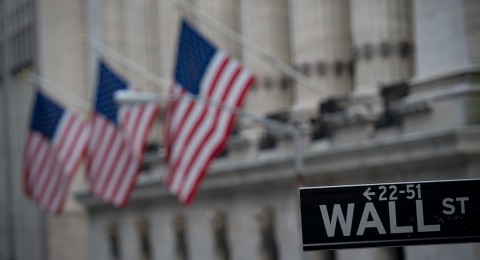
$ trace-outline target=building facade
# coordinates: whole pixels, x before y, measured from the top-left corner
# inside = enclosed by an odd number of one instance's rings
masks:
[[[307,259],[311,260],[382,259],[388,260],[480,258],[480,246],[474,243],[461,244],[337,250],[302,253],[297,176],[294,161],[294,143],[290,137],[240,117],[225,153],[215,161],[191,205],[185,208],[164,187],[161,179],[166,167],[157,161],[141,176],[128,205],[121,209],[110,206],[90,195],[81,171],[73,182],[72,195],[62,216],[47,215],[24,198],[21,183],[23,145],[28,127],[31,100],[35,82],[25,76],[27,69],[50,81],[42,85],[43,89],[67,107],[88,117],[98,58],[102,57],[136,88],[158,93],[167,93],[169,87],[148,80],[118,61],[111,53],[91,45],[95,40],[171,83],[175,61],[179,19],[188,18],[207,38],[245,64],[258,78],[243,107],[251,113],[297,126],[302,134],[304,186],[315,186],[474,178],[480,177],[480,47],[480,2],[473,0],[190,0],[185,8],[178,7],[173,0],[145,0],[139,1],[109,0],[63,1],[59,0],[23,1],[0,0],[0,253],[0,259],[96,259],[193,260],[197,259],[238,260],[245,259],[286,260]],[[226,26],[276,59],[292,67],[316,87],[312,90],[275,69],[269,63],[210,27],[190,11],[189,5]],[[162,155],[162,117],[150,140],[157,142],[159,149],[151,151],[154,158]]]
[[[194,22],[207,37],[239,59],[257,75],[257,81],[246,100],[245,109],[255,114],[297,125],[303,134],[305,186],[312,186],[470,178],[479,178],[480,127],[478,79],[480,26],[474,14],[480,12],[480,5],[473,1],[396,0],[392,1],[348,0],[275,1],[195,0],[190,1],[195,8],[227,26],[275,58],[294,67],[314,84],[320,94],[314,93],[278,71],[246,48],[240,48],[220,33],[205,25],[198,17],[168,1],[145,1],[132,7],[127,2],[106,0],[103,5],[103,33],[96,36],[140,64],[166,78],[171,78],[174,61],[176,30],[179,17],[185,17]],[[480,253],[479,244],[436,245],[419,247],[358,249],[302,253],[297,186],[293,158],[294,151],[291,139],[247,120],[239,119],[238,126],[224,154],[216,160],[192,205],[185,208],[163,188],[161,176],[164,166],[142,176],[128,206],[123,209],[113,208],[84,193],[77,196],[86,207],[90,221],[89,236],[90,259],[415,259],[477,259]],[[150,22],[145,10],[158,10],[157,26],[141,26]],[[160,38],[153,52],[147,47],[152,34]],[[161,58],[157,67],[150,65],[151,53]],[[155,34],[148,33],[154,27]]]
[[[37,257],[41,259],[46,259],[45,228],[45,217],[40,210],[24,198],[21,182],[23,141],[27,130],[26,126],[28,119],[29,107],[24,104],[29,104],[33,91],[22,75],[22,69],[27,68],[38,70],[38,58],[36,45],[37,41],[36,10],[36,5],[34,1],[6,1],[0,1],[0,130],[0,259],[31,259]]]
[[[70,195],[63,214],[59,216],[47,214],[24,195],[22,183],[23,165],[23,152],[30,123],[34,94],[37,87],[64,106],[85,116],[89,111],[88,102],[82,103],[90,94],[90,88],[86,87],[89,78],[87,49],[81,40],[85,33],[86,23],[84,4],[79,1],[65,1],[1,0],[0,5],[0,177],[0,260],[40,259],[87,259],[87,220],[85,212]],[[72,191],[85,190],[83,176],[79,173],[73,182]],[[42,75],[48,82],[33,76]]]

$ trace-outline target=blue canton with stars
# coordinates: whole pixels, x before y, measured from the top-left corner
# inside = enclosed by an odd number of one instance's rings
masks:
[[[181,35],[180,35],[175,78],[177,83],[178,83],[185,89],[194,95],[197,95],[201,92],[200,87],[200,83],[207,67],[216,50],[214,46],[210,43],[198,33],[186,21],[182,21]]]
[[[65,111],[61,107],[41,93],[38,90],[32,116],[31,128],[32,130],[40,133],[51,141],[55,133],[55,131],[64,112]]]
[[[115,91],[127,89],[127,83],[118,76],[101,60],[100,65],[96,99],[95,106],[96,111],[104,116],[116,125],[117,125],[117,117],[118,107],[114,100],[114,95]]]

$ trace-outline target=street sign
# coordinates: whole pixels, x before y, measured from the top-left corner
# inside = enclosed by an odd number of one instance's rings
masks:
[[[480,179],[474,180],[436,181],[344,186],[309,188],[300,188],[300,194],[303,246],[304,250],[338,249],[347,248],[390,246],[396,246],[480,241]]]

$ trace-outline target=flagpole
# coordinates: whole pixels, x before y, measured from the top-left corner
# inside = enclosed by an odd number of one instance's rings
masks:
[[[108,56],[109,58],[117,63],[141,76],[151,82],[161,87],[163,92],[167,90],[165,88],[169,87],[171,82],[163,77],[159,76],[132,60],[95,39],[91,38],[88,38],[88,46],[93,49],[103,54]]]
[[[297,183],[299,186],[303,186],[303,168],[304,170],[302,143],[300,130],[292,125],[268,118],[258,116],[248,112],[243,109],[232,107],[220,102],[205,98],[197,98],[196,101],[213,107],[220,108],[221,110],[236,114],[241,117],[248,118],[253,121],[261,124],[265,126],[270,130],[291,135],[294,143],[294,149],[295,153],[294,160],[294,164],[296,172]],[[140,93],[128,90],[124,90],[115,92],[115,100],[121,104],[131,104],[147,102],[169,102],[177,100],[183,100],[177,96],[168,94],[146,93]]]
[[[197,101],[207,105],[217,107],[228,112],[237,114],[238,116],[248,118],[265,126],[271,130],[291,135],[294,143],[294,158],[297,183],[299,186],[303,186],[303,155],[301,135],[300,130],[293,126],[273,119],[258,116],[238,108],[228,106],[220,102],[200,97],[197,97]],[[113,50],[104,44],[94,39],[88,39],[88,46],[94,50],[109,57],[114,61],[156,85],[167,87],[171,85],[169,81],[162,77],[157,75],[141,65],[129,59],[123,55]],[[115,94],[115,98],[120,104],[147,102],[169,102],[179,98],[166,94],[151,93],[130,91],[119,91]]]
[[[206,25],[222,34],[237,44],[243,47],[247,50],[279,71],[287,75],[298,82],[302,86],[307,88],[313,93],[324,97],[328,95],[327,91],[319,88],[307,78],[287,64],[276,58],[268,54],[268,53],[261,49],[251,41],[208,15],[192,4],[184,0],[170,0],[180,9],[187,12],[197,18]]]
[[[87,114],[91,108],[91,103],[85,100],[79,96],[71,92],[60,86],[41,76],[33,72],[29,71],[25,73],[27,80],[31,83],[48,91],[49,93],[53,91],[48,89],[52,87],[56,91],[60,91],[64,95],[68,96],[72,104]]]

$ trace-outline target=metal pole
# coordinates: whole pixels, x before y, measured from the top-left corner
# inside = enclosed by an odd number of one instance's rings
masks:
[[[116,62],[149,81],[157,85],[166,87],[172,85],[169,81],[159,76],[140,65],[129,59],[98,41],[90,38],[89,43],[89,47],[99,52],[108,56]],[[257,116],[243,110],[227,106],[225,104],[209,99],[198,97],[197,101],[219,107],[227,111],[238,114],[240,116],[247,117],[255,121],[275,129],[280,129],[287,128],[292,129],[287,131],[296,131],[296,128],[288,124],[286,124],[267,118]],[[117,95],[120,99],[123,97],[134,96],[137,98],[137,102],[151,102],[157,100],[170,101],[164,97],[166,96],[155,93],[138,93],[126,91],[120,91]],[[151,100],[146,96],[154,96],[155,100]]]
[[[265,126],[270,130],[291,135],[294,142],[295,162],[294,160],[297,177],[298,177],[297,182],[301,185],[303,181],[301,179],[303,171],[303,156],[301,142],[301,135],[299,130],[292,125],[283,123],[276,120],[258,116],[241,109],[229,106],[217,101],[205,98],[197,98],[197,101],[207,105],[216,107],[244,118],[248,118],[253,121],[261,124]],[[150,102],[169,102],[178,99],[178,97],[162,94],[130,91],[126,90],[127,91],[117,91],[114,98],[121,104],[129,103]],[[47,86],[58,90],[71,97],[77,107],[85,111],[89,111],[91,103],[69,92],[52,82],[32,72],[29,72],[28,79],[31,83],[38,85],[44,88]],[[153,77],[145,78],[155,84],[165,82],[167,81],[142,67],[142,70],[137,71],[133,68],[140,66],[132,61],[128,68],[142,76],[144,72],[150,73]],[[116,53],[118,63],[123,61],[123,56],[115,52],[108,52],[111,53]],[[103,45],[104,49],[110,49]]]
[[[292,125],[268,118],[260,117],[244,110],[226,105],[220,102],[205,98],[196,98],[196,101],[206,105],[216,107],[228,112],[233,113],[241,117],[248,118],[253,121],[261,124],[265,126],[270,130],[287,134],[291,136],[294,142],[294,163],[298,182],[300,186],[303,182],[301,179],[303,178],[303,155],[301,141],[301,134],[299,130]],[[179,99],[179,96],[161,94],[151,93],[140,93],[133,91],[126,90],[122,91],[117,91],[115,95],[115,100],[121,104],[131,104],[149,102],[170,102]]]
[[[261,59],[279,71],[287,75],[296,81],[302,86],[308,88],[313,93],[324,97],[328,95],[325,89],[320,89],[307,78],[285,63],[278,59],[277,59],[261,49],[248,39],[237,33],[218,21],[214,19],[207,14],[203,12],[198,8],[184,0],[169,0],[175,3],[176,6],[182,10],[197,18],[206,25],[219,32],[234,42]]]
[[[271,130],[277,131],[291,135],[295,146],[295,165],[297,177],[301,178],[303,170],[303,156],[301,144],[301,135],[298,129],[290,124],[286,124],[275,120],[255,115],[244,110],[228,106],[220,102],[200,97],[197,97],[196,100],[205,104],[221,108],[221,109],[239,115],[237,116],[245,117],[264,125]],[[159,86],[168,86],[172,84],[169,81],[159,76],[124,56],[98,41],[94,39],[89,39],[88,44],[90,48],[100,53],[108,56],[116,62],[149,81]],[[137,93],[129,91],[125,92],[119,91],[116,97],[120,101],[127,102],[128,97],[136,97],[129,101],[131,103],[146,102],[171,101],[171,98],[177,98],[155,93]]]
[[[226,105],[225,104],[211,99],[199,97],[195,97],[195,101],[209,106],[215,107],[228,112],[236,114],[236,115],[251,119],[253,121],[264,125],[271,129],[284,133],[291,134],[298,130],[290,124],[286,124],[272,119],[260,117],[241,109]],[[134,91],[128,90],[123,90],[115,92],[115,100],[121,104],[132,104],[150,102],[169,102],[173,101],[178,100],[180,96],[165,94],[150,93],[146,92],[138,93]]]
[[[162,87],[161,91],[168,91],[164,88],[170,87],[171,81],[159,76],[130,59],[108,47],[104,44],[97,40],[89,37],[88,42],[88,46],[94,50],[109,57],[114,61],[119,64],[132,71],[158,86]]]
[[[57,91],[61,92],[63,96],[64,95],[68,96],[72,102],[72,106],[73,105],[77,107],[87,113],[90,111],[91,107],[91,103],[67,90],[66,89],[59,86],[47,79],[37,74],[32,72],[28,72],[27,76],[27,80],[31,83],[46,90],[50,92],[53,90],[48,90],[48,88],[52,88],[56,91]]]
[[[295,157],[295,162],[296,176],[297,186],[299,187],[303,187],[305,183],[304,180],[303,170],[304,170],[303,154],[302,145],[302,138],[299,129],[296,129],[296,131],[292,132],[292,137],[294,141]]]

